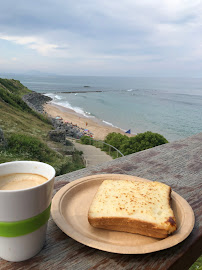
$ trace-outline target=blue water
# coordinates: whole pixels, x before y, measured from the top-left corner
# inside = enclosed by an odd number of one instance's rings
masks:
[[[15,75],[13,78],[18,79],[31,90],[47,94],[53,98],[55,103],[73,109],[77,112],[89,117],[95,117],[108,124],[126,130],[130,129],[135,134],[147,131],[157,132],[161,134],[170,141],[181,139],[197,133],[202,132],[202,78],[153,78],[109,77],[50,76],[43,77]],[[62,92],[76,92],[74,93],[60,93]],[[75,93],[79,91],[83,93]]]

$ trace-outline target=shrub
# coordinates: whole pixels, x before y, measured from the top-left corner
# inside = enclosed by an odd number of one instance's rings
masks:
[[[148,131],[144,133],[141,133],[133,137],[130,137],[128,141],[125,142],[125,144],[123,144],[120,150],[125,155],[131,154],[137,152],[147,149],[163,144],[168,143],[168,141],[161,135],[157,133],[153,133],[150,131]]]
[[[29,157],[30,158],[37,159],[38,161],[42,161],[46,162],[51,161],[51,156],[57,154],[44,143],[37,138],[33,136],[21,134],[12,134],[7,140],[7,147],[8,151],[13,153],[16,154],[22,154]]]
[[[90,145],[91,143],[90,137],[88,136],[82,136],[80,140],[82,144]]]
[[[73,143],[69,140],[65,140],[65,145],[68,146],[73,146]]]
[[[106,136],[105,141],[106,143],[111,145],[118,149],[119,150],[121,149],[122,145],[124,145],[129,139],[129,137],[125,135],[121,135],[123,134],[112,132],[114,133],[110,133]],[[112,151],[116,151],[113,149],[112,147]]]
[[[53,166],[56,171],[56,175],[64,174],[73,171],[84,168],[84,166],[82,158],[81,153],[77,151],[71,156],[73,157],[65,156],[55,151],[50,148],[44,143],[37,138],[33,136],[21,134],[11,134],[7,139],[8,143],[6,149],[0,149],[0,163],[5,162],[16,160],[34,160],[47,163]]]
[[[104,142],[115,147],[117,149],[124,155],[128,155],[137,152],[157,146],[163,144],[168,143],[168,141],[161,135],[157,133],[153,133],[150,131],[146,131],[148,132],[138,134],[138,135],[131,137],[117,133],[114,132],[107,135]],[[84,136],[82,137],[81,138],[81,143],[86,144],[91,144],[97,146],[97,142],[89,140],[89,136]],[[110,151],[110,155],[114,158],[118,157],[117,156],[116,152],[115,154],[115,149],[111,148]],[[102,145],[101,147],[105,152],[109,152],[109,146],[107,145]]]

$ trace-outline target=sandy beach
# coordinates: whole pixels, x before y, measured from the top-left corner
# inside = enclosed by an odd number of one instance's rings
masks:
[[[106,125],[99,120],[94,118],[89,118],[79,114],[72,110],[58,105],[50,102],[44,105],[44,110],[47,114],[48,115],[54,118],[58,116],[60,116],[63,120],[71,123],[81,128],[88,129],[92,134],[93,132],[93,138],[97,140],[104,140],[106,136],[110,133],[114,132],[123,134],[129,136],[133,136],[131,135],[126,133],[120,129]]]

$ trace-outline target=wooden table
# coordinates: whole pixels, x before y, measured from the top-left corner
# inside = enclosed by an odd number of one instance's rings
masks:
[[[33,258],[24,262],[16,263],[11,263],[0,259],[0,269],[59,269],[77,270],[94,269],[114,269],[118,270],[125,269],[141,269],[145,270],[160,269],[169,269],[184,270],[189,268],[193,263],[202,253],[202,201],[201,203],[202,193],[202,133],[201,133],[180,141],[163,145],[147,150],[114,160],[110,162],[103,163],[98,166],[94,166],[57,177],[55,183],[55,187],[54,194],[62,187],[69,182],[82,177],[97,174],[113,173],[134,175],[152,180],[160,181],[169,185],[190,204],[194,212],[196,220],[194,228],[191,234],[181,243],[171,248],[149,254],[135,255],[125,255],[110,253],[94,249],[83,245],[77,242],[66,235],[59,229],[50,217],[46,243],[41,252]]]

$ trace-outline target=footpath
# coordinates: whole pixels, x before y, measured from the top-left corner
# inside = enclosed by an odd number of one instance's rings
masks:
[[[103,151],[101,151],[101,149],[91,145],[85,145],[78,143],[73,140],[72,141],[72,142],[77,150],[83,152],[83,156],[86,162],[86,167],[93,166],[91,165],[96,165],[104,162],[111,161],[112,159],[112,157],[108,155]]]

